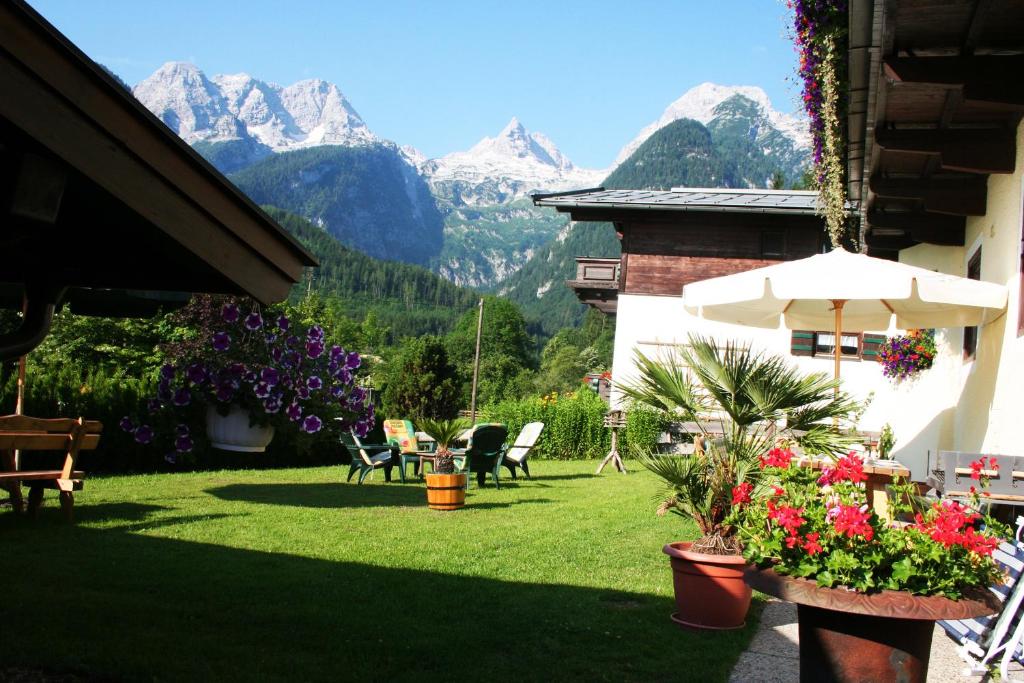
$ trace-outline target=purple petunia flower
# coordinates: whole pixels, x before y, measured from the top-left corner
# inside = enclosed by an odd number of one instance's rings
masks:
[[[316,433],[322,428],[322,422],[316,415],[309,415],[303,420],[302,429],[307,433]]]
[[[239,318],[239,308],[233,303],[228,303],[223,306],[221,312],[222,321],[223,320],[228,323],[235,323]]]
[[[339,386],[333,386],[330,391],[331,395],[335,398],[340,398],[344,395],[345,391],[343,387]]]
[[[225,351],[229,349],[231,344],[231,338],[229,334],[225,332],[217,332],[213,334],[212,342],[213,348],[218,351]]]
[[[195,385],[203,384],[208,379],[208,372],[202,364],[194,363],[189,366],[187,373],[188,381]]]
[[[324,333],[323,328],[318,325],[313,325],[308,329],[307,334],[307,341],[323,341],[324,337]]]
[[[245,373],[246,369],[245,364],[236,362],[232,364],[228,367],[228,372],[235,377],[239,378]]]
[[[349,370],[354,370],[360,367],[361,363],[361,359],[358,353],[354,352],[350,352],[346,358],[346,365]]]
[[[190,434],[190,430],[187,424],[179,423],[175,428],[175,434],[178,436],[184,436]]]
[[[270,385],[262,381],[255,384],[253,390],[256,397],[263,399],[270,396]]]
[[[330,350],[329,358],[333,361],[340,361],[345,357],[346,353],[345,349],[337,345],[333,345]]]
[[[144,445],[152,442],[154,435],[153,429],[148,425],[140,425],[134,432],[134,438],[136,442]]]
[[[188,453],[192,451],[194,444],[192,439],[188,434],[176,437],[174,444],[176,452],[179,453]]]
[[[272,396],[263,401],[263,405],[264,411],[268,414],[276,414],[281,410],[282,404],[280,397],[276,396]]]
[[[282,350],[278,347],[273,347],[271,350],[271,356],[273,360],[277,363],[281,362],[282,356]]]
[[[299,341],[297,337],[293,336],[289,336],[286,341],[287,346],[292,348],[297,346]]]
[[[244,374],[242,379],[249,384],[253,384],[258,381],[259,377],[255,372],[251,370],[247,370]]]
[[[177,390],[174,394],[172,402],[175,406],[182,407],[189,405],[191,402],[191,393],[188,389],[183,387]]]
[[[119,421],[119,426],[122,430],[126,432],[132,432],[135,428],[134,424],[130,417],[126,416]]]
[[[323,387],[323,383],[320,377],[314,375],[308,378],[306,384],[307,388],[312,391],[318,390]]]
[[[334,378],[344,385],[349,386],[352,382],[353,378],[352,374],[349,370],[345,368],[341,368],[335,373]]]
[[[321,356],[324,350],[324,346],[322,342],[323,341],[316,340],[312,341],[309,341],[306,345],[307,356],[311,359],[315,359]]]
[[[234,397],[235,389],[229,382],[222,382],[218,387],[215,394],[218,401],[225,403],[230,402]]]
[[[292,422],[297,421],[301,418],[302,414],[302,410],[301,406],[293,402],[287,407],[286,412],[287,415]]]
[[[261,380],[270,386],[275,386],[279,381],[279,373],[275,368],[267,367],[262,370],[261,375]]]
[[[296,394],[297,398],[301,400],[305,400],[310,397],[310,393],[309,389],[305,386],[299,386],[296,390]]]
[[[160,375],[163,380],[167,380],[169,381],[175,379],[176,370],[175,366],[170,364],[166,364],[161,367],[160,371]]]
[[[365,393],[363,389],[359,387],[354,387],[349,396],[348,400],[351,405],[357,405],[361,403],[365,400]]]
[[[282,332],[286,332],[289,328],[290,322],[286,316],[282,314],[277,319],[277,326]]]
[[[366,436],[369,432],[371,426],[366,422],[362,420],[358,420],[354,427],[354,430],[357,436],[361,438]]]
[[[262,317],[258,311],[254,311],[245,318],[244,326],[249,330],[254,331],[260,329],[263,325],[263,321]]]

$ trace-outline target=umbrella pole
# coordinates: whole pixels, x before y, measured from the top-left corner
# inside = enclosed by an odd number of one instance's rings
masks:
[[[835,317],[834,357],[834,377],[837,381],[840,377],[841,340],[842,322],[842,313],[846,300],[832,300]],[[834,389],[834,395],[838,397],[839,388],[838,383]]]

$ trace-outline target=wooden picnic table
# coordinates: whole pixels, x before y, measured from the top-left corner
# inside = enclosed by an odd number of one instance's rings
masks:
[[[47,419],[29,417],[21,415],[0,416],[0,487],[9,490],[14,510],[21,512],[25,507],[21,492],[21,485],[24,481],[29,488],[28,511],[34,515],[42,503],[44,490],[48,488],[58,490],[62,510],[67,521],[73,521],[73,492],[83,488],[84,473],[75,467],[79,451],[96,449],[103,426],[99,421],[67,418]],[[15,451],[48,451],[65,451],[64,461],[61,469],[41,470],[24,470],[15,459]]]

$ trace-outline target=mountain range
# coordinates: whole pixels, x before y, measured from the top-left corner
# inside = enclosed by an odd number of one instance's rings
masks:
[[[193,64],[169,62],[132,89],[137,99],[260,203],[277,206],[302,216],[348,245],[375,257],[425,265],[455,283],[504,292],[530,308],[562,289],[560,264],[570,249],[581,248],[563,215],[534,207],[527,197],[533,192],[559,191],[601,185],[643,188],[695,185],[737,187],[763,187],[779,171],[789,184],[797,180],[807,164],[809,140],[802,119],[775,111],[764,91],[757,87],[702,84],[687,91],[623,147],[611,168],[595,170],[576,167],[545,134],[530,131],[515,117],[494,137],[485,137],[469,149],[429,160],[411,146],[403,146],[375,135],[336,85],[314,78],[283,87],[242,74],[207,76]],[[658,150],[650,145],[658,133],[682,121],[672,136],[660,138]]]

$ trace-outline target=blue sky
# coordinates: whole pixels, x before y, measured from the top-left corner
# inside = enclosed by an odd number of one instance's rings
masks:
[[[529,130],[544,132],[579,166],[601,168],[610,164],[618,150],[685,90],[706,80],[727,85],[757,85],[765,89],[776,108],[787,112],[796,109],[795,52],[785,33],[789,15],[783,0],[734,0],[719,2],[633,0],[467,1],[235,0],[103,0],[28,0],[52,23],[88,54],[134,85],[169,60],[191,61],[209,75],[241,72],[284,85],[312,76],[335,82],[375,133],[402,144],[412,144],[430,157],[468,148],[485,135],[495,135],[515,114]]]

